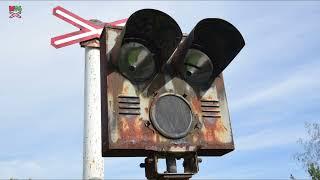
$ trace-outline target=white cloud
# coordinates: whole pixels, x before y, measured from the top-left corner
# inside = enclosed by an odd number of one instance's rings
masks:
[[[287,101],[294,101],[298,102],[302,100],[302,94],[306,94],[306,92],[314,92],[307,95],[312,96],[317,96],[317,93],[320,88],[320,81],[314,80],[318,77],[320,77],[320,63],[316,62],[318,63],[309,64],[296,72],[288,75],[286,79],[281,80],[281,79],[276,82],[273,82],[271,85],[259,90],[255,92],[248,92],[245,96],[238,99],[234,99],[232,103],[230,103],[230,108],[235,109],[242,109],[266,102],[275,102],[278,100],[284,99]]]
[[[235,147],[236,151],[253,150],[260,150],[266,148],[274,148],[279,146],[283,146],[297,142],[299,138],[303,138],[306,134],[305,135],[304,129],[298,126],[290,127],[288,124],[288,127],[282,127],[274,128],[272,127],[259,130],[254,133],[251,134],[238,137],[235,137]]]

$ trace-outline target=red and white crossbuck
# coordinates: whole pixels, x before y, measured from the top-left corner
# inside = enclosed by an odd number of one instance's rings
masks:
[[[103,26],[100,26],[93,23],[89,21],[84,19],[77,15],[59,6],[58,6],[53,9],[53,15],[67,22],[80,29],[81,30],[62,35],[51,38],[51,45],[57,48],[65,47],[66,46],[96,38],[99,38],[101,33],[103,29]],[[105,23],[113,26],[123,26],[127,20],[128,19],[123,19],[109,23]]]

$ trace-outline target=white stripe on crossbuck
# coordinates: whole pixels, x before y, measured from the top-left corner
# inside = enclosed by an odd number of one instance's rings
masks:
[[[73,17],[59,10],[57,10],[56,13],[76,23],[77,24],[78,24],[88,29],[94,31],[92,30],[96,30],[97,29],[93,27]]]
[[[69,37],[59,40],[55,41],[54,44],[57,45],[61,44],[74,40],[79,39],[84,37],[89,36],[96,34],[101,34],[102,30],[102,28],[100,29],[96,29],[93,31],[91,31],[84,33]]]
[[[59,10],[57,10],[56,13],[80,25],[85,28],[91,30],[88,32],[84,33],[69,37],[59,40],[55,41],[54,44],[57,45],[61,44],[74,40],[79,39],[84,37],[89,36],[96,34],[101,34],[103,28],[101,28],[97,29],[75,18]]]

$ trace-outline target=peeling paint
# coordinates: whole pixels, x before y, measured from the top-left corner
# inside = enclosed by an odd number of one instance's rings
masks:
[[[207,90],[191,86],[187,83],[178,75],[169,75],[165,73],[159,73],[154,77],[154,81],[149,81],[138,84],[127,80],[113,65],[106,69],[106,75],[107,88],[103,90],[107,97],[108,101],[101,100],[106,105],[108,112],[102,118],[102,128],[107,128],[107,132],[103,137],[103,156],[115,156],[122,151],[127,152],[121,156],[146,156],[150,150],[157,152],[170,152],[174,153],[189,152],[198,152],[199,155],[221,155],[231,151],[234,147],[224,86],[222,76],[216,79]],[[156,102],[159,97],[166,93],[175,93],[179,96],[184,98],[189,105],[195,118],[192,120],[193,128],[186,136],[180,139],[172,139],[162,136],[153,126],[149,113],[152,103]],[[116,37],[111,37],[109,32],[108,33],[109,37],[105,37],[106,41],[106,45],[100,47],[108,47],[106,52],[110,52],[111,47],[115,44]],[[123,102],[119,102],[119,96],[126,98],[129,102],[131,99],[133,104],[128,104],[122,107]],[[110,29],[106,28],[107,31],[112,31],[112,36],[120,36],[121,30]],[[107,54],[102,57],[102,62],[115,62],[109,59],[110,56]],[[122,114],[119,112],[125,112],[120,108],[126,108],[130,108],[125,111],[129,114]]]

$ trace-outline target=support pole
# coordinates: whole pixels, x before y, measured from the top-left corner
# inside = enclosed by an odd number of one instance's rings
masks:
[[[169,154],[166,158],[166,168],[168,173],[177,173],[177,171],[176,160],[174,156],[170,155]]]
[[[102,157],[101,138],[101,105],[100,82],[100,52],[99,48],[86,46],[85,49],[85,63],[84,102],[84,136],[83,159],[83,179],[104,179],[104,161]]]

